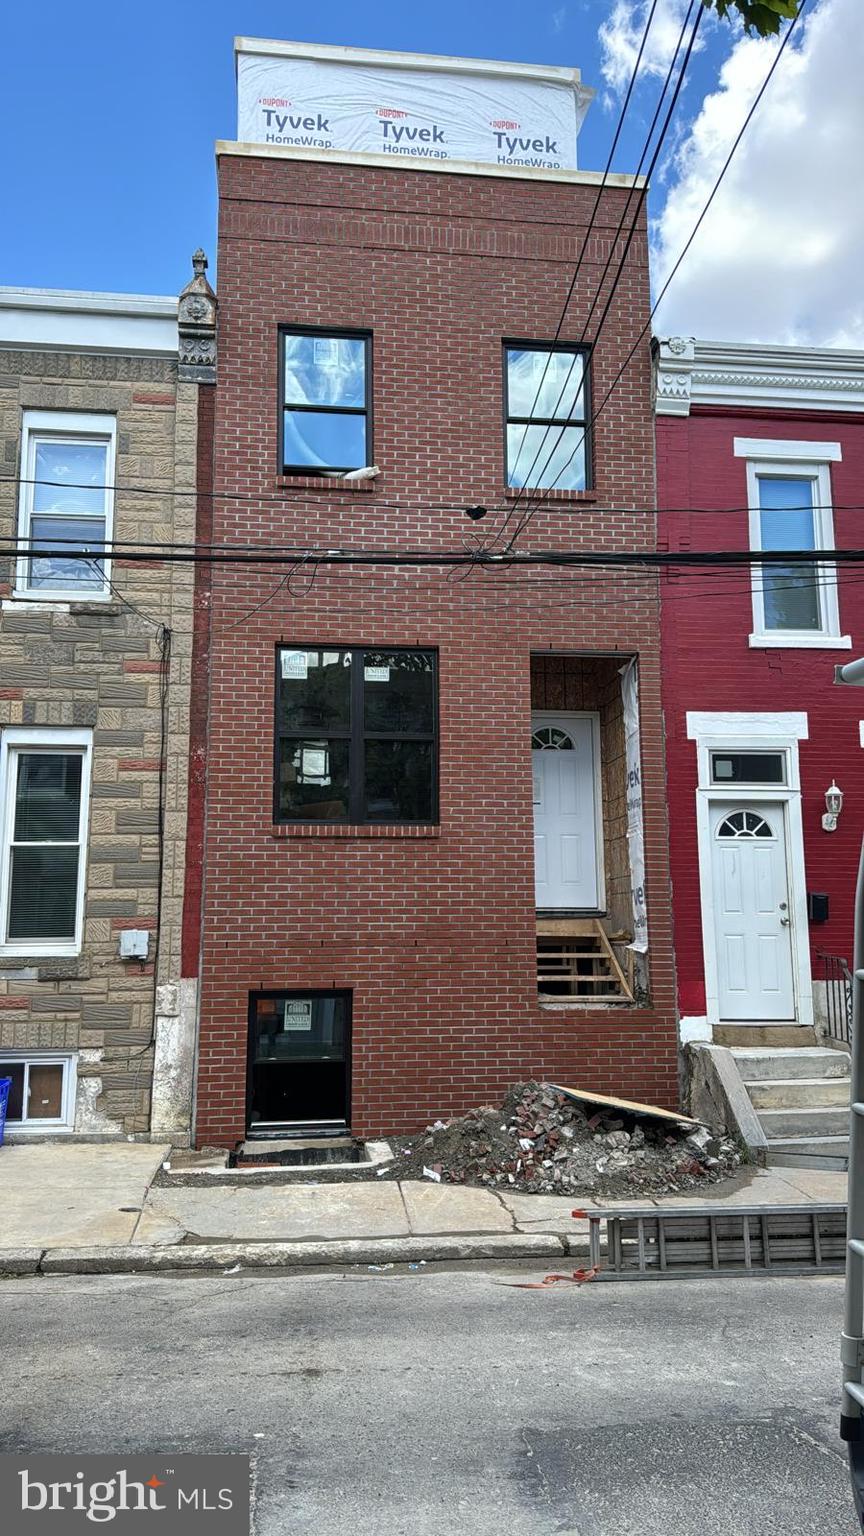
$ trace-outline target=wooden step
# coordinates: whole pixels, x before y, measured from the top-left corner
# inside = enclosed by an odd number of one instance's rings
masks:
[[[632,1000],[632,990],[600,920],[596,918],[541,918],[536,921],[537,943],[537,979],[539,995],[558,1000],[570,998],[624,1000]]]

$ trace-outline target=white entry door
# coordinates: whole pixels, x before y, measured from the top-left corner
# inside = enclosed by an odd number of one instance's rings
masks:
[[[784,813],[781,803],[712,803],[710,816],[715,927],[720,1020],[793,1020],[796,1014]]]
[[[599,902],[596,817],[596,722],[593,716],[557,713],[532,715],[532,753],[535,853],[536,908],[597,910]]]

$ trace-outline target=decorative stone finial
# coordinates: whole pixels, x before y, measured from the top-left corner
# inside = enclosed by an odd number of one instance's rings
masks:
[[[217,298],[205,275],[208,264],[204,250],[199,248],[192,257],[193,277],[180,294],[178,306],[179,379],[202,383],[216,383],[216,322]]]

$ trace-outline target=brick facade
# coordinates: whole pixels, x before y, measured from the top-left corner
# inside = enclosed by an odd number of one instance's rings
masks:
[[[808,926],[817,1025],[824,1010],[824,953],[851,958],[853,894],[860,847],[862,822],[858,791],[861,774],[860,719],[864,713],[859,691],[832,686],[834,666],[864,652],[864,607],[857,570],[840,567],[838,577],[840,630],[851,639],[851,649],[754,647],[748,642],[753,626],[750,571],[697,571],[663,581],[663,674],[671,828],[670,832],[679,1006],[684,1019],[699,1019],[707,1013],[696,812],[697,744],[687,736],[686,711],[805,712],[809,733],[799,746],[805,890],[829,895],[830,920]],[[858,502],[864,469],[864,416],[826,408],[808,410],[808,392],[841,370],[847,395],[854,364],[859,370],[858,392],[864,401],[864,360],[822,353],[818,360],[783,360],[782,349],[773,349],[763,367],[774,375],[796,364],[805,378],[795,389],[800,405],[795,410],[791,384],[787,406],[735,406],[734,390],[754,385],[752,347],[737,363],[728,405],[694,403],[688,414],[660,415],[657,425],[658,506],[699,510],[661,513],[661,540],[670,549],[748,549],[746,460],[733,454],[733,438],[840,443],[843,459],[830,465],[835,545],[840,548],[860,546]],[[823,832],[824,795],[833,778],[848,794],[837,832]]]
[[[281,568],[217,567],[213,575],[203,955],[196,1138],[228,1146],[244,1136],[248,997],[256,989],[348,989],[353,994],[352,1127],[357,1135],[416,1129],[431,1116],[494,1100],[513,1082],[533,1074],[669,1104],[678,1098],[666,837],[657,596],[654,577],[534,571],[517,579],[477,572],[464,581],[436,568],[317,568],[308,563],[285,585]],[[471,527],[460,508],[477,502],[492,509],[479,534],[494,533],[508,504],[502,450],[502,341],[552,339],[597,190],[588,177],[535,181],[225,154],[220,159],[220,356],[215,447],[214,540],[272,545],[460,549]],[[530,744],[533,655],[639,656],[650,950],[650,1000],[624,1007],[541,1006],[537,1001]],[[397,645],[436,648],[440,672],[440,825],[422,828],[272,825],[275,650],[280,641],[305,645]],[[277,328],[285,324],[369,329],[373,334],[374,457],[381,476],[361,484],[281,476],[278,471]],[[592,490],[550,498],[519,547],[624,549],[653,546],[654,462],[647,341],[596,426]],[[647,247],[640,227],[592,366],[593,399],[600,401],[648,314]],[[607,188],[563,338],[577,340],[626,191]]]
[[[93,753],[82,948],[76,957],[0,955],[0,1052],[63,1050],[75,1056],[78,1082],[74,1129],[90,1135],[146,1134],[149,1130],[154,1036],[154,984],[179,978],[184,857],[193,572],[190,566],[114,560],[110,601],[21,601],[14,596],[14,561],[0,559],[0,729],[16,725],[91,728]],[[116,416],[117,445],[114,537],[118,542],[194,540],[198,385],[179,380],[176,356],[116,355],[87,350],[41,350],[0,345],[0,533],[13,540],[17,529],[23,411],[32,409]],[[160,864],[158,821],[160,766],[162,756],[159,625],[170,626],[172,640],[164,763],[165,836],[162,852],[162,930],[157,936]],[[124,928],[144,928],[151,934],[148,961],[119,959],[118,939]],[[159,978],[154,975],[158,939]]]

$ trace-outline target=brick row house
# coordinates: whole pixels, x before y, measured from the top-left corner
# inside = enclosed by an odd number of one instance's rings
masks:
[[[192,567],[158,559],[163,544],[195,539],[198,462],[212,409],[214,305],[199,252],[194,277],[180,299],[8,288],[0,290],[0,917],[0,1075],[12,1078],[7,1133],[25,1135],[189,1135],[195,982],[182,984],[180,954],[185,859],[194,573]]]
[[[864,613],[858,568],[830,560],[819,566],[786,564],[721,571],[701,567],[662,582],[662,647],[678,995],[682,1040],[787,1048],[846,1038],[844,964],[851,959],[853,898],[861,835],[859,796],[864,730],[857,690],[833,686],[834,666],[864,652]],[[672,336],[656,343],[657,468],[660,539],[669,550],[803,551],[859,548],[864,456],[864,354],[837,350],[710,343]]]
[[[219,371],[214,441],[213,542],[293,552],[291,563],[202,567],[210,625],[194,680],[208,676],[206,786],[194,786],[189,821],[203,827],[202,886],[188,904],[189,953],[201,928],[201,963],[196,1142],[232,1148],[245,1137],[348,1128],[358,1135],[416,1129],[432,1117],[494,1100],[529,1075],[672,1105],[679,1098],[665,798],[658,588],[653,572],[459,569],[404,563],[404,556],[506,545],[534,493],[533,518],[515,543],[520,550],[650,551],[656,544],[651,356],[646,336],[619,382],[614,380],[649,318],[645,216],[642,212],[597,345],[591,307],[633,179],[515,161],[438,160],[312,144],[272,133],[219,145]],[[487,78],[509,90],[575,73],[483,65]],[[393,563],[321,564],[316,551],[387,551]],[[562,325],[562,309],[579,255],[582,269]],[[402,56],[357,55],[378,69]],[[296,47],[249,45],[278,59]],[[590,418],[614,383],[613,404]],[[551,464],[537,451],[554,442]]]

